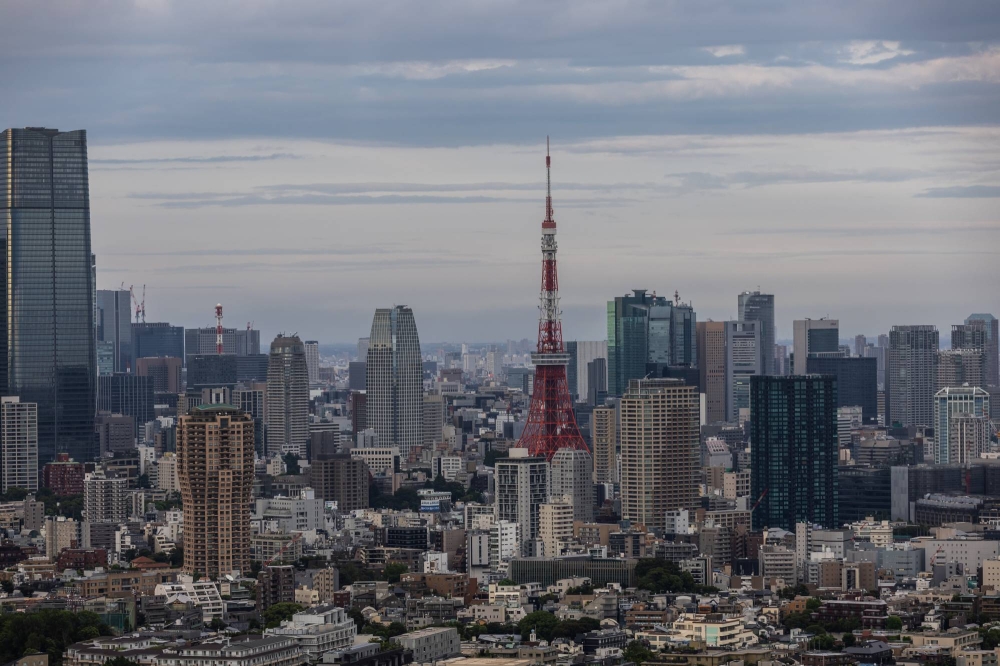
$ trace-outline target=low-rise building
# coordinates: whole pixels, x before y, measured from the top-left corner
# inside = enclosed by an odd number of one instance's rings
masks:
[[[278,636],[292,639],[298,644],[311,662],[318,662],[325,652],[346,648],[353,644],[357,633],[357,626],[353,619],[348,616],[343,609],[332,605],[326,605],[312,608],[294,614],[291,620],[285,621],[278,627],[265,630],[265,636]]]
[[[682,615],[673,623],[672,628],[677,639],[689,641],[699,641],[712,648],[733,649],[740,649],[757,643],[757,638],[754,633],[746,628],[741,617],[736,616],[728,617],[720,613],[710,613],[693,615],[686,614]]]
[[[400,635],[395,640],[405,648],[412,651],[415,663],[427,663],[461,655],[461,643],[456,629],[452,627],[432,627]]]

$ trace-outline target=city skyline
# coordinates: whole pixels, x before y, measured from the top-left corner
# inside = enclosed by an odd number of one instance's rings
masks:
[[[628,1],[613,13],[602,3],[553,4],[541,12],[531,3],[513,1],[490,7],[404,6],[373,24],[354,3],[262,3],[240,15],[181,0],[112,1],[99,13],[67,2],[17,6],[6,15],[10,36],[0,48],[13,94],[0,99],[5,125],[88,130],[97,288],[146,284],[149,318],[191,326],[211,326],[213,304],[224,302],[229,325],[256,321],[267,339],[285,329],[322,342],[350,342],[365,334],[373,302],[412,306],[427,341],[531,337],[537,312],[523,296],[536,291],[532,231],[543,213],[536,159],[545,135],[551,133],[559,167],[552,182],[561,226],[565,339],[597,340],[602,330],[602,303],[635,288],[659,289],[693,302],[701,319],[734,320],[733,294],[758,288],[775,296],[777,338],[788,337],[791,320],[826,314],[839,319],[845,332],[875,335],[897,324],[935,323],[941,331],[974,311],[1000,310],[992,284],[1000,230],[995,211],[1000,134],[996,122],[1000,60],[996,4],[929,5],[908,14],[859,2],[848,7],[786,2],[743,12],[718,3],[656,8]],[[230,34],[224,47],[206,36]]]

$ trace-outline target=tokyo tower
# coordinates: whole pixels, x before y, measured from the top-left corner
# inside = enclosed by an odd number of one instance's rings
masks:
[[[547,177],[546,215],[541,227],[542,275],[540,299],[540,313],[537,350],[532,356],[535,372],[533,394],[525,428],[517,446],[527,448],[532,456],[543,456],[550,461],[557,451],[564,448],[589,451],[577,425],[568,386],[566,367],[571,357],[564,349],[560,318],[556,255],[556,223],[553,216],[551,189],[551,162],[547,137],[546,165]]]

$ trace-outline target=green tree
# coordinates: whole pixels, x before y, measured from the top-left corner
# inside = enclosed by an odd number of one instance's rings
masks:
[[[95,613],[86,611],[77,613],[60,610],[43,610],[30,613],[8,613],[0,614],[0,664],[18,659],[30,650],[48,654],[50,666],[61,666],[64,652],[67,646],[73,643],[95,637],[95,633],[100,636],[107,636],[112,634],[111,628]]]
[[[290,475],[300,475],[300,467],[298,458],[293,452],[287,452],[283,458],[286,468],[286,473]]]
[[[365,624],[365,619],[363,615],[359,609],[351,607],[347,613],[349,617],[354,620],[359,634],[361,629]]]
[[[892,615],[887,618],[886,625],[886,629],[890,631],[901,631],[903,624],[900,616]],[[986,649],[991,649],[989,648],[983,648]]]
[[[845,633],[842,637],[842,643],[845,648],[852,647],[856,644],[856,638],[853,633]]]
[[[290,620],[295,613],[303,610],[303,606],[299,604],[288,602],[281,602],[273,605],[266,609],[262,614],[265,624],[265,628],[274,628],[280,626],[282,621]]]
[[[982,639],[982,644],[981,649],[986,650],[993,650],[999,646],[1000,646],[1000,628],[988,628],[984,627],[979,629],[979,632]]]
[[[17,486],[13,486],[0,496],[0,501],[9,502],[21,501],[25,499],[29,493],[26,489]]]
[[[408,568],[405,564],[399,563],[387,563],[384,568],[384,574],[387,581],[391,583],[397,583],[401,580],[401,575],[408,572]]]
[[[223,630],[228,626],[221,618],[215,617],[211,622],[209,626],[211,630],[218,632]]]
[[[677,564],[666,560],[649,558],[639,560],[635,569],[637,587],[656,593],[671,592],[697,592],[698,586],[689,572],[681,571]]]
[[[640,664],[652,660],[655,656],[653,651],[642,641],[634,640],[627,644],[623,654],[625,660],[636,664]]]
[[[807,612],[811,612],[810,613],[818,611],[822,605],[822,601],[818,598],[814,597],[810,597],[810,598],[806,600],[806,606]]]
[[[552,613],[541,611],[535,611],[525,616],[518,624],[518,628],[524,641],[528,639],[533,628],[538,638],[547,641],[551,641],[553,637],[553,633],[559,621]]]

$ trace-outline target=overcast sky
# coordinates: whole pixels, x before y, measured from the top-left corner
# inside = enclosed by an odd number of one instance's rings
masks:
[[[544,141],[550,133],[565,338],[604,339],[606,300],[638,287],[693,300],[699,319],[735,318],[737,292],[758,287],[776,295],[778,337],[790,336],[792,318],[839,317],[842,335],[885,333],[892,324],[933,323],[946,331],[973,311],[1000,314],[1000,2],[780,2],[479,1],[0,0],[1,125],[89,130],[93,245],[100,288],[146,284],[147,319],[191,326],[212,324],[213,304],[223,302],[229,326],[254,321],[266,338],[280,330],[331,343],[367,335],[375,306],[413,306],[422,341],[472,341],[535,337],[540,276],[539,225],[544,213]]]

